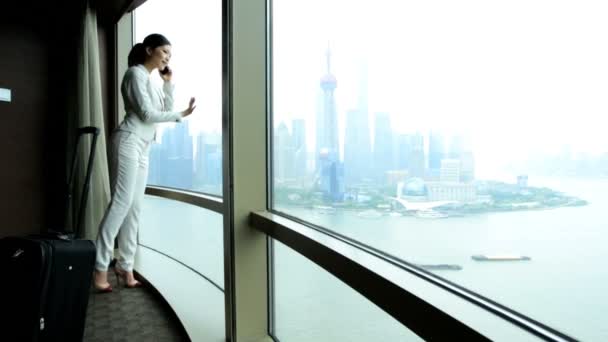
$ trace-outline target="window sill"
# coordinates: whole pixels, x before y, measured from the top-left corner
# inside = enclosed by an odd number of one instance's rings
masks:
[[[223,199],[220,197],[179,189],[155,186],[147,186],[145,193],[148,195],[156,196],[174,200],[190,204],[216,212],[223,215]]]

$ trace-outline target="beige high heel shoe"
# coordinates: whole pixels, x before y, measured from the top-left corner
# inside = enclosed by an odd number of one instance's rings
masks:
[[[100,285],[97,281],[98,275],[102,272],[95,270],[94,273],[94,278],[93,282],[95,290],[98,293],[109,293],[113,291],[113,289],[110,283],[106,281],[106,285]],[[106,275],[106,280],[107,278],[107,273]]]
[[[142,286],[142,284],[138,281],[133,278],[134,280],[133,282],[129,283],[129,273],[131,272],[128,272],[120,268],[116,265],[115,267],[114,265],[114,271],[116,275],[117,279],[117,284],[119,284],[119,278],[122,277],[124,281],[125,285],[125,287],[130,288],[137,288]]]

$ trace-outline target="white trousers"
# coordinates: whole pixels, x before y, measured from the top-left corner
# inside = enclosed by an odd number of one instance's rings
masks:
[[[117,236],[119,251],[117,261],[120,268],[129,272],[133,270],[134,257],[136,252],[141,208],[144,196],[148,172],[148,159],[150,147],[150,143],[142,139],[134,133],[119,130],[113,133],[110,155],[110,172],[112,197],[101,222],[96,244],[97,251],[95,268],[99,271],[107,271],[114,249],[114,242]]]

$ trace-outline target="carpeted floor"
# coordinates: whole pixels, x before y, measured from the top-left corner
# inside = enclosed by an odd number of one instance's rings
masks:
[[[111,293],[97,294],[92,288],[89,303],[84,338],[84,342],[136,342],[140,341],[153,342],[185,342],[190,341],[174,313],[158,293],[149,286],[133,289],[121,287],[116,288],[116,280],[112,275],[110,281],[114,289]]]

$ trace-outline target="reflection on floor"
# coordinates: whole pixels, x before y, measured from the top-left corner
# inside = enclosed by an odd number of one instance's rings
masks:
[[[132,341],[185,342],[189,340],[179,321],[162,297],[150,287],[145,287],[133,289],[121,288],[116,288],[116,280],[113,276],[109,278],[114,289],[113,293],[97,294],[92,290],[90,295],[84,340],[84,342],[113,342]]]

